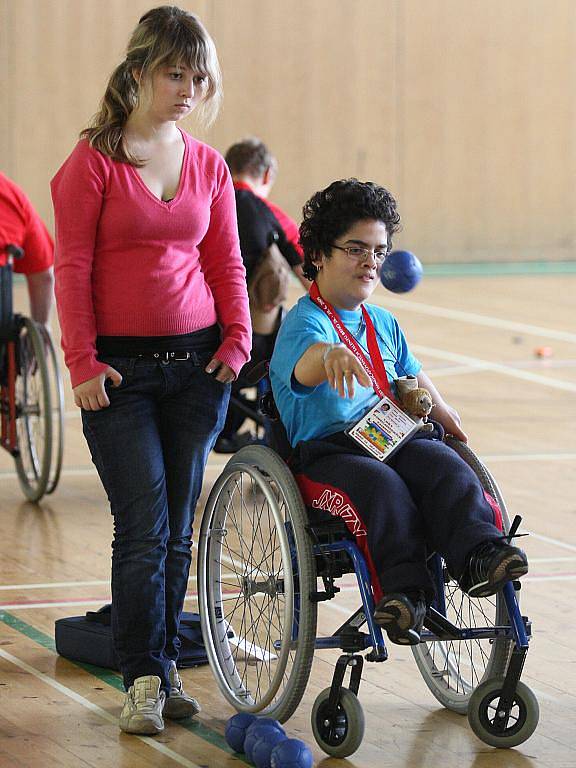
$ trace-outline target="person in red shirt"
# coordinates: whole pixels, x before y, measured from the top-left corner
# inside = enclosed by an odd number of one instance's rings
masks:
[[[230,146],[224,157],[231,172],[235,191],[240,246],[248,284],[262,255],[271,244],[275,243],[289,266],[307,292],[309,284],[302,274],[302,250],[299,244],[299,232],[295,221],[277,205],[271,202],[268,197],[276,179],[278,164],[266,145],[257,137],[249,137]],[[245,412],[236,406],[233,398],[230,402],[224,427],[216,442],[214,450],[219,453],[234,453],[243,446],[258,441],[251,431],[238,432],[245,420]],[[252,367],[271,356],[276,333],[265,334],[253,332],[251,359],[232,388],[232,396],[237,396],[239,391],[247,386],[244,377]],[[281,315],[281,307],[277,307],[279,323]],[[244,403],[251,408],[250,400]]]
[[[53,276],[54,246],[52,238],[46,227],[22,189],[14,182],[0,172],[0,267],[6,264],[7,258],[6,249],[8,245],[14,245],[23,250],[23,257],[15,260],[13,264],[14,272],[24,274],[27,282],[30,305],[30,314],[34,320],[44,325],[48,323],[53,300]]]
[[[214,43],[196,16],[173,6],[162,6],[143,14],[129,42],[125,58],[112,74],[98,114],[51,183],[56,220],[56,295],[64,352],[91,455],[109,499],[114,522],[112,550],[112,631],[114,646],[127,692],[119,723],[124,732],[154,735],[164,730],[164,718],[183,719],[201,710],[196,700],[184,692],[176,666],[179,646],[178,631],[189,576],[193,519],[208,455],[223,425],[231,384],[250,355],[251,331],[244,267],[240,256],[232,181],[223,157],[179,128],[178,122],[196,109],[207,124],[216,114],[221,94],[220,71]]]
[[[251,260],[269,245],[269,235],[274,229],[279,236],[277,243],[282,253],[304,287],[308,291],[309,284],[303,276],[302,268],[303,252],[299,242],[299,233],[297,223],[276,204],[268,199],[277,177],[278,163],[264,142],[255,137],[249,137],[230,146],[224,157],[232,174],[236,198],[241,249],[249,280],[251,269]]]

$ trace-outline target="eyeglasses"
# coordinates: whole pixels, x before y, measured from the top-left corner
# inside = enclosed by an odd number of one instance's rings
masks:
[[[372,256],[378,265],[382,264],[388,255],[388,250],[374,250],[356,246],[343,247],[335,244],[331,246],[346,253],[349,258],[357,262],[361,262],[368,258],[368,256]]]

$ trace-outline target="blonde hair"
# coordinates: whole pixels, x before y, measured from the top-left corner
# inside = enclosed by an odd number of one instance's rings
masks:
[[[80,136],[89,140],[91,146],[115,160],[138,166],[143,162],[129,153],[123,145],[123,129],[130,114],[139,103],[139,86],[133,75],[133,70],[139,70],[142,76],[150,75],[161,66],[187,66],[193,71],[206,76],[207,84],[205,93],[198,107],[199,120],[206,128],[213,122],[218,112],[222,97],[221,74],[215,46],[213,41],[197,17],[175,6],[161,6],[151,10],[142,16],[129,41],[125,59],[112,73],[98,111],[87,128],[82,131]]]

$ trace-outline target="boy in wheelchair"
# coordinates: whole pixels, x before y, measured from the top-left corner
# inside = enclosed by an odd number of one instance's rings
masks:
[[[366,303],[378,283],[380,269],[389,251],[400,221],[393,196],[375,183],[352,180],[338,181],[312,196],[305,206],[299,237],[304,251],[304,273],[313,286],[288,314],[280,329],[269,369],[275,402],[294,451],[289,461],[307,506],[341,517],[363,551],[372,575],[376,600],[375,621],[386,630],[392,643],[418,644],[427,606],[434,598],[434,588],[426,563],[427,551],[441,553],[450,572],[469,595],[480,598],[497,593],[504,584],[528,573],[526,553],[511,544],[498,527],[497,512],[485,495],[476,474],[443,440],[444,432],[466,442],[457,411],[446,403],[409,348],[403,332],[393,315],[379,306]],[[345,431],[358,421],[385,393],[394,394],[394,379],[404,375],[417,376],[419,385],[428,389],[434,401],[431,432],[418,431],[383,463],[369,455]]]

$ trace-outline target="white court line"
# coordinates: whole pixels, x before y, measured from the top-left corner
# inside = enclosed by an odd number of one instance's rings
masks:
[[[425,304],[404,299],[398,299],[387,297],[382,303],[387,307],[393,307],[407,311],[432,316],[440,317],[461,322],[465,322],[477,325],[509,330],[541,337],[576,343],[576,334],[560,330],[527,324],[484,315]]]
[[[522,583],[531,582],[540,582],[547,581],[545,582],[556,581],[576,581],[576,574],[558,575],[553,575],[548,576],[526,576],[522,578]]]
[[[461,365],[440,367],[438,368],[427,366],[427,370],[434,379],[460,375],[467,375],[476,373],[480,371],[486,370],[486,365],[476,364],[467,366]]]
[[[96,469],[92,466],[89,467],[64,468],[61,473],[61,476],[66,476],[70,477],[79,476],[96,476]],[[5,478],[17,478],[17,473],[13,470],[0,470],[0,477]]]
[[[46,608],[54,608],[88,606],[101,606],[107,602],[110,602],[110,595],[97,599],[89,599],[74,601],[48,602],[0,604],[0,610],[5,611],[13,611]],[[198,602],[198,597],[194,594],[185,596],[185,602],[191,601]]]
[[[17,590],[40,589],[65,588],[71,588],[83,586],[95,586],[110,585],[110,579],[106,580],[83,581],[63,582],[40,583],[26,584],[22,584],[4,585],[0,586],[0,590]]]
[[[565,460],[572,461],[576,460],[576,453],[556,453],[552,454],[546,453],[535,453],[531,454],[486,454],[481,457],[481,462],[513,462],[536,461],[563,461]]]
[[[95,468],[92,466],[88,467],[64,468],[61,473],[61,476],[66,477],[98,476]],[[216,470],[223,470],[225,466],[225,463],[210,462],[210,463],[206,468],[206,472]],[[4,478],[15,479],[17,478],[17,473],[13,470],[0,470],[0,477]]]
[[[118,718],[79,694],[9,653],[0,648],[0,656],[9,662],[45,683],[65,696],[71,699],[108,722],[118,727]],[[139,740],[146,745],[186,768],[202,768],[195,763],[185,758],[153,738],[135,735],[130,736]]]
[[[503,364],[496,363],[469,356],[421,345],[411,345],[412,350],[418,354],[449,361],[460,363],[467,366],[479,366],[484,370],[498,373],[518,379],[550,387],[556,389],[572,392],[576,392],[576,383],[569,382],[547,377],[527,371],[515,369]]]
[[[427,370],[434,379],[462,375],[470,375],[486,369],[486,365],[478,365],[467,366],[461,365],[438,367],[427,367]],[[548,371],[552,369],[564,369],[576,367],[576,361],[569,360],[546,361],[546,366],[542,365],[540,361],[535,360],[522,363],[518,363],[510,364],[509,367],[514,370],[520,370],[528,368],[535,368],[544,369]]]
[[[530,535],[534,538],[547,543],[552,544],[565,549],[576,552],[576,545],[570,544],[570,543],[553,538],[530,531]]]
[[[90,600],[86,599],[76,601],[48,602],[1,604],[0,609],[4,611],[10,610],[11,611],[32,609],[47,608],[76,607],[81,606],[101,606],[107,602],[110,602],[110,595],[97,600],[91,599]]]

